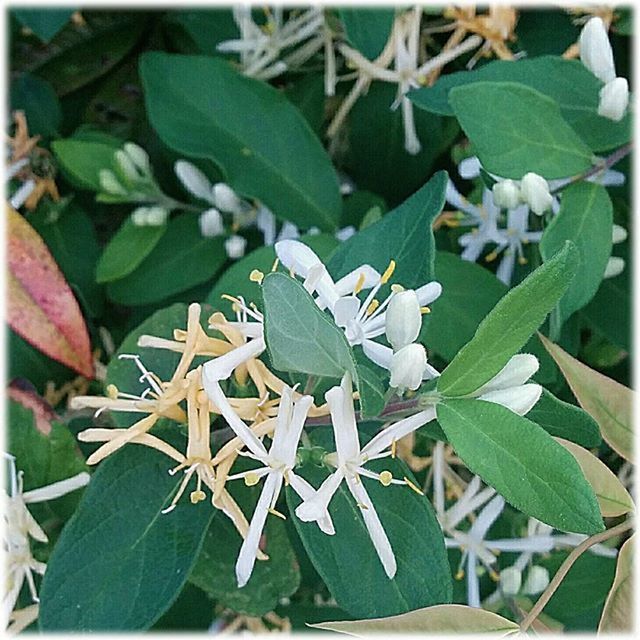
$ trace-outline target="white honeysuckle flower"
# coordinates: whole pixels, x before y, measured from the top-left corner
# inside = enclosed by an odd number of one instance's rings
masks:
[[[609,82],[600,90],[599,97],[598,115],[605,117],[618,123],[624,117],[629,103],[629,92],[628,81],[624,78],[618,77]]]
[[[169,213],[168,209],[158,206],[141,206],[134,210],[131,215],[131,219],[134,225],[139,226],[161,226],[166,224]]]
[[[147,152],[143,148],[136,144],[131,142],[124,143],[123,149],[139,171],[144,176],[150,176],[152,172],[149,156]]]
[[[424,374],[427,368],[427,357],[425,347],[418,343],[412,343],[405,346],[393,354],[391,361],[390,372],[390,387],[397,389],[402,394],[406,389],[417,390],[423,380]]]
[[[199,219],[199,223],[200,231],[203,237],[217,237],[224,234],[224,222],[221,213],[214,206],[200,214]]]
[[[23,492],[23,471],[16,471],[14,457],[5,453],[4,457],[8,460],[10,469],[9,477],[10,487],[9,495],[2,489],[3,510],[4,514],[3,545],[5,556],[5,589],[2,600],[2,628],[6,628],[25,580],[33,602],[39,602],[33,575],[33,572],[43,575],[47,566],[33,557],[30,545],[30,538],[43,543],[49,542],[47,536],[27,508],[27,504],[53,500],[87,485],[91,476],[85,472],[34,490]]]
[[[127,189],[120,183],[113,171],[106,169],[101,169],[99,172],[99,181],[101,189],[105,192],[111,195],[122,196],[126,196],[128,193]]]
[[[210,399],[220,411],[226,421],[248,450],[240,454],[262,463],[261,467],[229,476],[228,480],[243,478],[248,487],[257,484],[262,477],[266,479],[249,526],[249,530],[241,548],[236,564],[236,575],[239,587],[243,587],[249,580],[256,560],[260,539],[269,512],[283,518],[285,517],[274,509],[284,482],[289,485],[303,500],[312,497],[315,492],[312,486],[294,472],[298,445],[306,418],[313,401],[311,396],[303,395],[294,404],[293,397],[293,390],[285,385],[283,389],[270,448],[268,452],[263,443],[245,423],[236,414],[223,393],[218,381],[208,379],[203,377],[205,389]],[[330,535],[336,533],[327,510],[318,519],[318,524],[322,531]]]
[[[395,479],[389,471],[377,473],[364,468],[366,462],[394,455],[395,442],[435,418],[435,409],[431,407],[390,425],[381,431],[363,447],[360,446],[353,399],[351,376],[346,372],[339,387],[333,387],[324,395],[329,407],[337,452],[325,456],[325,461],[336,467],[336,471],[329,475],[313,495],[305,500],[296,508],[295,515],[303,521],[317,521],[327,513],[331,499],[344,480],[361,511],[368,533],[388,577],[393,579],[397,568],[395,557],[387,536],[373,504],[360,477],[375,479],[385,486],[404,484],[421,493],[408,478]]]
[[[30,178],[21,184],[21,185],[13,194],[10,199],[11,206],[16,210],[20,208],[29,197],[36,187],[36,183],[34,179]]]
[[[244,256],[246,248],[247,242],[246,238],[236,234],[230,236],[225,240],[224,245],[227,256],[231,259],[238,259]]]
[[[199,168],[191,162],[184,160],[177,160],[174,166],[174,170],[176,175],[186,190],[194,196],[215,206],[217,204],[213,194],[211,182]]]
[[[518,594],[521,588],[522,582],[522,572],[515,567],[509,567],[499,572],[499,583],[503,594],[507,596],[514,596]]]
[[[602,19],[596,16],[592,18],[586,23],[581,32],[579,38],[579,48],[580,58],[583,64],[599,79],[604,83],[608,83],[616,77],[613,53],[609,40],[607,30]]]
[[[130,183],[134,183],[138,182],[144,178],[136,165],[127,153],[122,149],[117,149],[114,154],[114,158],[119,168],[124,176]]]
[[[613,278],[621,274],[624,269],[625,265],[625,261],[622,257],[612,256],[608,260],[603,277],[606,278]]]
[[[396,351],[414,342],[418,338],[422,323],[422,315],[420,303],[417,295],[414,290],[399,291],[390,301],[386,315],[386,336],[394,351]]]
[[[521,201],[520,187],[516,181],[509,179],[504,179],[506,180],[496,182],[492,188],[494,202],[499,208],[510,209],[517,207]]]
[[[623,227],[619,225],[614,223],[612,229],[612,244],[618,244],[623,242],[627,239],[628,235],[627,230]]]
[[[212,196],[216,205],[221,211],[229,213],[234,213],[242,211],[246,203],[244,203],[232,188],[228,184],[221,182],[217,182],[211,189]]]
[[[550,581],[549,571],[544,567],[537,565],[532,565],[530,567],[521,592],[525,595],[536,595],[542,593],[548,585]]]
[[[532,172],[530,172],[524,175],[520,183],[520,194],[522,202],[526,203],[535,214],[540,216],[547,210],[551,208],[553,201],[548,182],[541,176]]]

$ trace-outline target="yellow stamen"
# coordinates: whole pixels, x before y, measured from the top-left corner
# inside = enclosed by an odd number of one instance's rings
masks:
[[[366,316],[368,316],[372,315],[379,306],[380,304],[378,300],[374,299],[368,306],[366,312]]]
[[[443,223],[448,227],[452,228],[456,228],[460,226],[460,222],[458,220],[450,218],[449,219],[448,217],[443,219]]]
[[[196,398],[196,402],[199,404],[204,405],[208,405],[209,401],[209,397],[203,389],[200,389],[197,393]]]
[[[464,577],[465,573],[463,569],[459,569],[455,576],[455,580],[462,580]]]
[[[362,503],[357,503],[357,506],[361,509],[368,510],[368,506]]]
[[[206,494],[201,490],[197,490],[190,493],[190,500],[192,504],[197,504],[197,503],[206,499]]]
[[[494,261],[497,257],[498,255],[496,251],[492,251],[492,252],[488,254],[485,258],[486,263],[487,262],[491,262]]]
[[[273,508],[268,509],[268,512],[284,520],[286,520],[286,516],[279,512]]]
[[[249,276],[249,280],[256,283],[261,284],[264,278],[264,273],[257,269],[253,269],[250,273]]]
[[[498,574],[494,570],[490,570],[489,573],[490,578],[495,582],[499,582],[500,579]]]
[[[174,329],[173,334],[174,340],[182,342],[186,341],[187,336],[187,332],[185,330],[179,329]]]
[[[404,291],[404,287],[401,285],[397,283],[395,283],[391,285],[391,291],[396,294],[401,292]]]
[[[275,272],[276,271],[279,264],[279,258],[276,258],[272,266],[271,271],[271,272]]]
[[[359,294],[362,290],[363,287],[365,283],[365,275],[364,273],[360,273],[356,282],[356,284],[354,288],[354,294]]]
[[[387,486],[389,486],[392,482],[393,477],[390,471],[386,470],[382,472],[381,472],[379,476],[379,480],[382,485],[386,487]]]
[[[392,441],[391,448],[391,454],[392,458],[396,458],[397,442],[395,439]]]
[[[427,314],[431,313],[431,311],[430,307],[426,306],[424,306],[420,308],[421,314]]]
[[[118,394],[118,388],[113,384],[109,384],[106,388],[106,394],[109,398],[114,400],[117,398]]]
[[[424,495],[423,491],[416,485],[410,480],[406,477],[403,477],[403,479],[408,486],[414,491],[420,495]]]
[[[244,478],[245,485],[248,486],[255,486],[259,481],[259,477],[256,473],[252,472],[249,472]]]
[[[524,257],[522,256],[518,258],[518,261],[520,265],[524,265],[528,263],[528,260]]]
[[[392,259],[389,264],[383,275],[382,274],[381,283],[384,284],[388,282],[388,281],[391,277],[392,276],[395,269],[396,265],[395,261]]]

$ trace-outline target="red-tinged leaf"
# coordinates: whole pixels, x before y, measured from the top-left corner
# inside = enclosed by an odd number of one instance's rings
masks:
[[[8,286],[8,321],[13,330],[42,352],[87,377],[93,377],[94,371],[88,331],[79,306],[62,274],[42,239],[22,216],[8,206],[8,259],[9,263]]]
[[[33,412],[35,420],[35,426],[42,434],[47,435],[51,432],[52,426],[52,421],[59,420],[59,417],[46,400],[39,396],[35,388],[28,381],[19,378],[12,381],[9,385],[7,392],[8,397]]]

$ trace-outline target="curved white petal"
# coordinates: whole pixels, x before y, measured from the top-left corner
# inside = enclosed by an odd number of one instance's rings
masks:
[[[347,372],[343,377],[340,386],[333,387],[324,395],[329,407],[339,463],[357,458],[360,452],[360,447],[353,400],[351,375]]]
[[[303,501],[311,499],[316,493],[315,489],[303,478],[290,471],[289,474],[289,482],[293,490],[301,497]],[[316,520],[319,527],[326,535],[335,535],[335,529],[331,518],[327,508],[324,514]]]
[[[318,521],[326,516],[328,512],[328,506],[331,500],[344,478],[344,474],[341,469],[337,469],[334,473],[330,474],[323,482],[319,489],[313,493],[310,497],[305,498],[301,504],[296,508],[295,513],[300,520],[305,522]]]
[[[520,415],[524,415],[530,411],[539,399],[542,392],[542,387],[534,382],[505,389],[491,391],[481,395],[479,399],[499,404]]]
[[[251,340],[247,343],[209,361],[203,367],[203,380],[206,376],[209,380],[221,380],[228,379],[236,368],[240,365],[260,355],[266,348],[264,337],[260,336]]]
[[[539,363],[536,357],[530,354],[517,354],[511,357],[511,358],[499,373],[495,375],[492,379],[477,390],[474,395],[496,390],[503,389],[524,384],[530,377],[536,373],[539,367]]]
[[[422,306],[428,305],[437,299],[442,294],[442,285],[436,281],[432,281],[416,289],[416,293],[420,304]]]
[[[336,281],[335,285],[338,292],[342,297],[353,293],[355,287],[361,277],[364,276],[364,282],[362,286],[363,289],[370,289],[378,283],[381,277],[380,273],[368,264],[363,264],[338,280]]]
[[[333,308],[333,314],[335,323],[341,327],[346,327],[350,321],[354,320],[360,308],[361,301],[356,296],[346,296],[338,299]]]
[[[370,360],[379,366],[388,370],[390,369],[393,355],[393,351],[391,348],[369,339],[365,339],[362,344],[362,347],[365,354]]]

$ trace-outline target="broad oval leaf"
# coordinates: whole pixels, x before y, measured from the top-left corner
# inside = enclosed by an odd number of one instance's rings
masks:
[[[573,313],[587,304],[594,296],[603,278],[606,266],[611,254],[612,242],[613,208],[607,190],[600,185],[584,181],[568,187],[563,191],[560,210],[545,229],[540,244],[540,253],[545,260],[555,254],[568,239],[575,244],[578,250],[578,264],[575,277],[571,285],[559,303],[561,324]]]
[[[328,156],[300,113],[282,94],[265,83],[242,75],[234,70],[226,61],[213,57],[176,55],[154,52],[142,54],[140,69],[149,119],[163,141],[174,150],[193,158],[207,158],[219,164],[231,186],[244,195],[260,199],[280,218],[306,228],[314,224],[326,230],[335,229],[342,209],[337,176]]]
[[[460,351],[439,378],[437,389],[448,396],[460,396],[473,392],[499,372],[514,354],[518,352],[542,323],[547,315],[555,306],[567,289],[574,275],[577,261],[577,250],[571,242],[566,242],[564,248],[505,295],[480,324],[473,337]]]
[[[536,424],[500,405],[476,399],[451,399],[438,404],[436,409],[438,420],[449,441],[465,464],[488,484],[494,487],[513,506],[526,514],[563,531],[592,534],[604,529],[595,494],[573,456]]]
[[[616,568],[614,583],[607,597],[598,628],[598,633],[610,633],[633,632],[632,623],[634,612],[633,567],[633,559],[635,536],[633,536],[624,543],[619,552]]]
[[[35,8],[31,9],[25,8],[23,9],[16,9],[11,12],[22,25],[32,31],[42,42],[47,43],[68,23],[75,9],[59,8],[47,8],[43,10],[42,8]]]
[[[603,517],[613,517],[622,515],[631,511],[635,508],[631,497],[615,474],[600,460],[590,452],[578,445],[562,438],[557,437],[554,439],[567,449],[574,457],[580,466],[587,480],[591,485],[597,497]]]
[[[99,176],[100,170],[112,168],[114,161],[114,153],[121,146],[121,142],[114,138],[112,143],[104,141],[98,141],[70,138],[69,139],[55,140],[52,144],[52,149],[65,174],[76,187],[96,191],[101,191]]]
[[[364,9],[354,8],[343,8],[338,11],[345,30],[347,38],[351,45],[371,61],[381,54],[390,35],[394,20],[395,9],[378,9],[368,8]]]
[[[45,354],[89,378],[94,376],[94,368],[88,331],[79,306],[62,274],[43,241],[22,215],[7,206],[8,256],[9,267],[8,282],[8,322],[14,331]]]
[[[592,165],[592,152],[564,119],[556,102],[542,93],[523,84],[508,82],[478,82],[473,84],[456,87],[449,92],[449,101],[460,124],[474,146],[485,170],[503,177],[519,179],[528,172],[534,172],[548,179],[567,177],[583,172]]]
[[[443,535],[432,508],[427,498],[412,491],[408,486],[396,485],[385,487],[377,481],[361,477],[391,544],[397,563],[397,572],[393,580],[388,578],[376,553],[365,526],[359,508],[343,481],[330,503],[329,510],[336,531],[334,535],[324,534],[314,522],[303,522],[293,516],[294,523],[310,559],[339,606],[355,617],[369,618],[400,614],[417,608],[450,602],[452,589],[450,569],[444,546]],[[370,461],[366,467],[374,471],[388,470],[397,478],[407,477],[416,482],[408,469],[398,458]],[[325,469],[309,464],[300,469],[301,473],[315,488],[329,475]],[[298,496],[287,487],[287,503],[292,514],[300,502]],[[322,445],[329,444],[330,438],[326,432],[312,434],[313,442]]]
[[[310,625],[316,628],[359,636],[381,633],[390,634],[426,634],[430,633],[447,634],[463,634],[483,633],[504,634],[515,632],[520,628],[518,624],[490,611],[459,604],[447,604],[428,607],[389,617],[365,620],[326,622]]]
[[[540,340],[557,363],[581,407],[595,419],[599,426],[604,439],[617,453],[627,460],[632,461],[633,441],[633,424],[632,411],[634,392],[616,381],[592,369],[575,358],[540,334]]]
[[[102,463],[94,475],[76,512],[63,531],[48,564],[40,595],[40,628],[44,631],[127,631],[148,629],[175,600],[183,586],[199,551],[203,538],[215,511],[207,500],[195,506],[184,499],[170,514],[162,514],[183,478],[166,473],[173,462],[157,451],[145,447],[132,445],[122,449]]]

